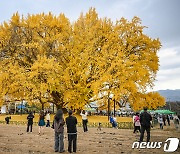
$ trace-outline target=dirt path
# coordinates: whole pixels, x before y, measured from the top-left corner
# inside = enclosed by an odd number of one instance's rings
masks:
[[[79,126],[78,131],[78,142],[77,153],[84,154],[91,154],[95,153],[102,154],[116,154],[125,153],[129,154],[144,153],[164,153],[163,148],[159,149],[132,149],[132,143],[139,140],[139,134],[132,134],[132,130],[122,129],[121,130],[110,128],[105,128],[101,131],[99,131],[95,128],[89,128],[89,131],[85,133],[82,130]],[[54,130],[50,128],[44,128],[44,134],[40,136],[38,134],[38,127],[36,126],[33,127],[33,133],[26,133],[26,126],[8,125],[0,124],[0,154],[40,154],[47,153],[51,154],[55,152],[53,148],[54,144]],[[171,127],[169,127],[162,131],[156,128],[152,129],[151,134],[151,142],[155,142],[159,141],[164,142],[167,138],[172,137],[180,138],[180,133],[176,131]],[[65,148],[66,152],[64,154],[68,153],[67,150],[67,139],[66,128],[65,130]],[[180,153],[180,147],[175,153]]]

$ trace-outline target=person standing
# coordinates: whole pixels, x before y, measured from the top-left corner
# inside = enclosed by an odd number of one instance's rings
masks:
[[[50,116],[49,112],[47,112],[46,117],[46,122],[47,120],[46,127],[50,127]]]
[[[33,113],[30,110],[29,115],[27,116],[27,119],[28,119],[28,124],[27,124],[27,132],[29,132],[29,130],[30,130],[30,132],[32,132],[33,118],[34,118],[34,116]],[[29,128],[30,128],[30,129]]]
[[[136,128],[135,125],[135,120],[136,114],[134,114],[132,118],[134,119],[132,119],[133,121],[134,131],[134,133]]]
[[[166,118],[167,120],[169,127],[170,125],[170,118],[168,114]]]
[[[73,144],[73,152],[76,152],[77,148],[77,130],[76,126],[77,122],[77,118],[71,114],[73,113],[72,110],[69,110],[68,114],[70,115],[66,118],[67,131],[68,135],[68,152],[71,153],[72,153],[72,142]]]
[[[44,113],[45,112],[41,111],[39,116],[39,120],[38,124],[39,128],[39,136],[41,134],[43,127],[44,125],[45,127],[45,123],[44,118],[45,118]]]
[[[80,114],[82,117],[83,128],[84,132],[87,132],[88,131],[87,126],[88,121],[87,116],[87,112],[86,112],[83,110]]]
[[[173,119],[176,130],[178,130],[179,126],[180,120],[177,115],[174,115]]]
[[[144,110],[145,111],[140,114],[140,119],[141,129],[140,142],[143,142],[144,135],[145,129],[147,133],[147,142],[151,141],[150,140],[150,129],[151,125],[152,117],[147,111],[147,107],[145,107]]]
[[[141,132],[140,127],[140,118],[138,113],[136,113],[136,115],[134,119],[134,124],[135,128],[133,133],[137,133],[136,132],[138,129],[140,133]]]
[[[163,120],[164,126],[166,126],[166,119],[165,115],[162,116]]]
[[[52,128],[54,128],[55,136],[55,144],[54,148],[55,152],[59,152],[61,153],[65,152],[64,147],[64,128],[65,122],[63,116],[63,111],[60,109],[59,109],[56,114],[54,118],[54,119],[53,123]]]
[[[163,121],[164,123],[163,118],[161,114],[158,118],[158,122],[160,125],[160,129],[163,129]]]
[[[179,114],[177,115],[178,119],[180,119],[180,115]]]

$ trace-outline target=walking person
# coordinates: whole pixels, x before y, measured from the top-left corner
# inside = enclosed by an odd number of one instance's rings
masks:
[[[141,129],[140,142],[143,142],[144,135],[145,129],[147,133],[147,142],[151,141],[150,140],[150,129],[151,125],[152,117],[147,111],[147,107],[145,107],[144,110],[145,111],[140,114],[140,119]]]
[[[44,122],[45,116],[43,111],[41,111],[39,116],[39,120],[38,124],[39,128],[39,136],[42,132],[43,128],[44,125],[45,127],[45,120]]]
[[[87,116],[87,112],[86,112],[83,110],[80,114],[82,117],[83,128],[84,132],[87,132],[88,131],[87,126],[88,121]]]
[[[46,127],[50,127],[50,114],[51,113],[47,112],[46,117],[46,122],[47,120]]]
[[[30,132],[28,131],[32,132],[33,119],[34,117],[33,113],[30,111],[28,116],[27,117],[28,121],[27,126],[27,132]],[[30,129],[29,130],[29,128],[30,128]]]
[[[160,129],[163,129],[163,121],[164,123],[163,118],[161,114],[158,118],[158,122],[160,125]]]
[[[54,128],[55,136],[55,143],[54,148],[55,152],[59,152],[61,153],[65,152],[64,147],[64,128],[65,122],[63,116],[63,111],[60,109],[59,109],[56,114],[54,118],[54,119],[53,123],[52,128]]]
[[[136,113],[136,115],[134,119],[134,124],[135,128],[133,133],[137,133],[136,132],[138,129],[140,133],[141,132],[140,127],[140,120],[139,113]]]
[[[68,152],[71,153],[72,153],[72,143],[73,145],[73,152],[76,152],[77,148],[77,130],[76,126],[77,122],[77,118],[76,117],[72,115],[72,110],[69,110],[68,114],[70,115],[66,118],[67,131],[68,135]]]

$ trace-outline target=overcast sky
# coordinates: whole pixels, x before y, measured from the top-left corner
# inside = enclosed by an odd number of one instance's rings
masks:
[[[108,17],[115,21],[119,18],[124,17],[130,20],[135,16],[141,17],[142,24],[148,27],[144,32],[153,38],[160,38],[162,45],[162,47],[158,54],[160,59],[160,69],[157,75],[157,81],[155,82],[155,86],[153,90],[172,89],[180,89],[180,16],[180,0],[1,0],[0,5],[0,23],[7,21],[11,18],[12,14],[18,11],[21,15],[34,14],[43,12],[47,13],[50,11],[56,15],[62,12],[73,22],[78,18],[81,12],[86,13],[90,7],[95,7],[100,17]]]

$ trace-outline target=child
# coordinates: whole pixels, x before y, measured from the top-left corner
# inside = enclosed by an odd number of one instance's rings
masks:
[[[100,122],[99,121],[97,130],[100,130],[100,132],[102,127]]]
[[[134,132],[135,134],[138,129],[140,133],[140,120],[139,113],[136,113],[136,115],[134,119],[134,125],[135,127]]]
[[[12,116],[8,117],[5,118],[6,124],[9,124],[9,122],[11,118],[11,117]]]

